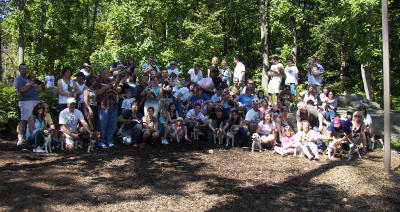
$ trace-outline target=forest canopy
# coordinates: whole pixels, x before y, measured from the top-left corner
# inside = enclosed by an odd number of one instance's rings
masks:
[[[195,64],[200,64],[204,72],[213,55],[225,59],[233,66],[232,61],[233,56],[240,55],[248,71],[248,76],[260,84],[263,67],[268,69],[268,62],[274,56],[280,57],[282,62],[293,58],[300,70],[301,83],[305,84],[306,75],[305,68],[310,56],[316,56],[326,69],[325,83],[339,93],[347,89],[351,93],[364,94],[365,90],[362,78],[362,66],[365,75],[371,86],[372,96],[375,101],[382,102],[383,90],[381,24],[381,2],[377,0],[204,0],[187,1],[183,0],[143,0],[139,1],[127,0],[1,0],[0,32],[2,72],[0,76],[4,79],[18,75],[17,68],[19,64],[19,46],[24,48],[24,61],[33,72],[42,77],[49,71],[54,71],[58,77],[63,66],[72,66],[77,72],[84,62],[90,63],[92,71],[104,66],[108,66],[121,54],[133,57],[138,65],[145,63],[147,55],[153,55],[159,65],[166,66],[174,57],[180,61],[179,69],[186,72]],[[393,106],[398,107],[400,92],[398,88],[400,83],[400,48],[392,48],[400,45],[400,1],[389,0],[389,16],[391,57],[390,61],[391,67]]]

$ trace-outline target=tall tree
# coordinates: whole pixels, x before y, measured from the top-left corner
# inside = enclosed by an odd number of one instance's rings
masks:
[[[268,81],[268,77],[267,72],[269,69],[269,63],[268,50],[269,52],[268,44],[268,40],[269,20],[269,15],[268,11],[269,5],[269,0],[261,0],[260,3],[261,26],[261,34],[262,64],[262,86],[265,90],[267,87]]]

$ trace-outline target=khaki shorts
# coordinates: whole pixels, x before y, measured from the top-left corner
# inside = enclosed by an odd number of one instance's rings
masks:
[[[29,100],[27,101],[19,101],[18,105],[19,105],[21,116],[21,120],[25,121],[29,119],[29,118],[32,114],[33,108],[40,102],[37,100]]]

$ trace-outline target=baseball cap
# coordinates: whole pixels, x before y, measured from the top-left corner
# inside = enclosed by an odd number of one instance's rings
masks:
[[[68,98],[67,103],[68,104],[72,103],[76,103],[76,102],[75,98]]]

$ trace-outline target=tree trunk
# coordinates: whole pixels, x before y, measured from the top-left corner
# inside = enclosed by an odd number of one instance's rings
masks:
[[[262,87],[267,90],[268,79],[267,72],[269,69],[268,47],[268,35],[269,23],[268,25],[269,20],[268,16],[269,16],[268,12],[269,0],[261,0],[260,3],[261,23],[261,43],[263,64],[262,77]]]
[[[18,24],[19,35],[18,40],[18,52],[19,64],[24,63],[24,55],[25,43],[24,32],[24,28],[23,23],[24,25],[24,20],[20,20]],[[23,12],[21,13],[25,13],[25,0],[19,0],[18,3],[19,10]],[[26,19],[24,18],[25,14],[23,14],[23,19]]]
[[[366,96],[366,97],[369,101],[373,101],[372,91],[371,80],[370,70],[368,66],[367,68],[362,62],[361,66],[361,70],[363,83],[364,89]]]
[[[348,56],[347,54],[345,45],[343,45],[341,49],[341,58],[340,75],[340,81],[344,83],[345,77],[347,70],[346,70],[348,66],[347,59],[348,61]]]
[[[292,34],[293,38],[292,49],[292,54],[293,58],[292,58],[295,63],[299,62],[298,61],[298,40],[297,35],[296,24],[295,22],[293,27]]]
[[[3,68],[2,64],[3,66],[2,59],[2,22],[0,19],[0,81],[2,81],[3,77],[2,79],[3,73]]]

